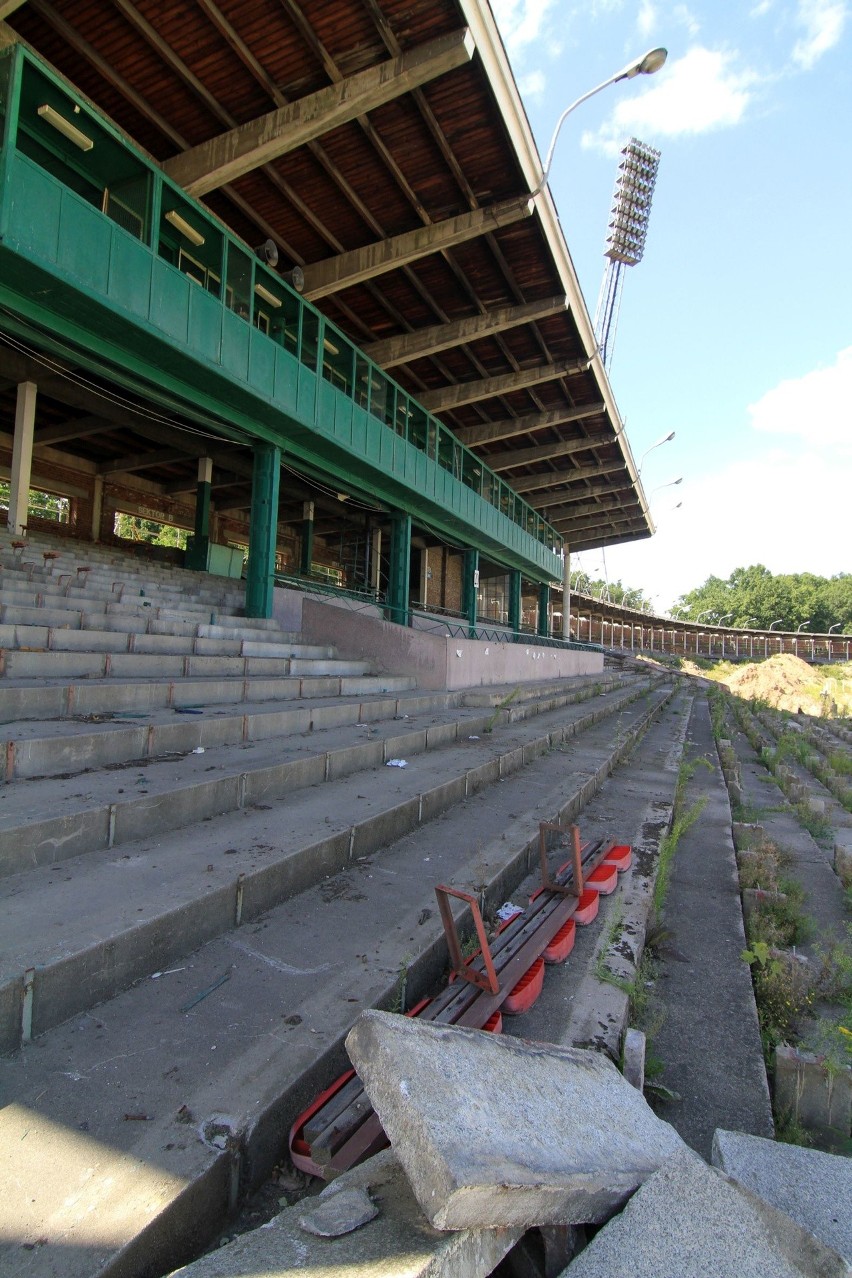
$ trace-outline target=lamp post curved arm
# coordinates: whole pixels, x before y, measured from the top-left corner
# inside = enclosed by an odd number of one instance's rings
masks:
[[[667,58],[667,50],[663,48],[656,48],[635,59],[616,74],[611,76],[577,98],[562,112],[555,127],[547,153],[543,172],[538,184],[531,194],[532,199],[538,196],[547,184],[557,140],[564,122],[571,113],[590,98],[610,85],[625,79],[633,78],[639,74],[652,74],[661,68]]]
[[[785,618],[780,618],[770,623],[769,630],[773,630],[776,625],[781,625]]]
[[[830,635],[835,629],[839,629],[843,622],[838,622],[830,627],[827,633]]]
[[[651,451],[674,439],[676,433],[674,429],[662,437],[646,449],[641,456],[637,470],[637,474],[641,475],[642,467],[645,459]]]
[[[704,616],[709,617],[714,615],[713,609],[709,609],[702,612],[694,619],[696,624],[701,621]]]
[[[734,613],[730,613],[722,616],[723,617],[718,618],[716,624],[721,625],[725,622],[733,618],[735,614]]]
[[[801,633],[802,630],[810,624],[810,619],[807,619],[798,626],[796,633]]]

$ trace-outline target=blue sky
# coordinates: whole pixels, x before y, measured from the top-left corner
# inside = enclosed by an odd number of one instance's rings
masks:
[[[774,573],[808,571],[827,576],[852,569],[852,233],[852,19],[848,0],[698,0],[694,3],[646,0],[491,0],[540,151],[545,155],[554,125],[565,106],[653,45],[668,47],[668,62],[659,73],[611,85],[568,117],[557,144],[549,183],[589,310],[593,316],[605,267],[604,246],[620,148],[632,135],[662,151],[644,259],[627,273],[609,374],[635,459],[671,429],[676,438],[647,455],[641,476],[659,532],[652,540],[606,551],[608,578],[646,589],[662,608],[712,574],[725,578],[736,567],[761,561]],[[582,553],[579,566],[594,577],[604,575],[601,551]],[[682,475],[680,485],[657,488]]]

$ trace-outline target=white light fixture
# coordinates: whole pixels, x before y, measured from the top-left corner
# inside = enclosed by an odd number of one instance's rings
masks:
[[[202,246],[205,242],[205,237],[175,210],[167,210],[164,215],[166,221],[168,222],[196,247]]]
[[[63,135],[81,150],[87,152],[93,149],[94,141],[48,104],[42,104],[37,109],[38,115]]]
[[[282,300],[260,283],[256,283],[254,287],[254,291],[261,299],[274,308],[280,308],[282,304]]]
[[[340,353],[340,349],[326,337],[323,338],[323,345],[325,352],[333,356],[338,356]]]

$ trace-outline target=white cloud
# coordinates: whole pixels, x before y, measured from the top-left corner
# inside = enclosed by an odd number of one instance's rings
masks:
[[[619,101],[610,117],[596,134],[584,133],[583,146],[601,149],[609,154],[617,153],[626,137],[634,135],[655,139],[690,134],[694,135],[734,126],[741,121],[752,101],[759,79],[757,74],[749,69],[737,70],[732,65],[732,56],[722,51],[695,46],[679,59],[667,64],[650,88]]]
[[[773,4],[773,0],[760,0],[751,8],[749,16],[753,18],[757,18],[765,16],[771,9]]]
[[[516,57],[528,46],[541,38],[546,16],[554,4],[554,0],[492,0],[492,9],[503,39],[511,57]]]
[[[811,371],[800,378],[782,381],[748,408],[753,428],[762,432],[788,436],[799,436],[812,445],[836,446],[846,452],[852,450],[852,345],[839,352],[832,366]]]
[[[644,37],[649,37],[656,25],[657,19],[657,12],[652,0],[642,0],[637,20],[637,28],[640,35]]]
[[[794,45],[793,60],[805,70],[811,69],[818,60],[840,41],[848,12],[845,0],[799,0],[796,17],[797,24],[804,29],[804,36]]]
[[[544,73],[538,68],[518,78],[518,88],[524,100],[535,98],[539,99],[543,97],[547,82]]]
[[[698,20],[691,10],[684,4],[679,4],[674,6],[671,17],[686,29],[691,38],[696,38],[700,29],[700,24]]]

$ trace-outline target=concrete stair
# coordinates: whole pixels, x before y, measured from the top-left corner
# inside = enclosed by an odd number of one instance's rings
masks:
[[[670,694],[653,676],[603,675],[488,691],[418,693],[409,680],[347,672],[332,654],[294,656],[299,638],[251,621],[249,639],[232,597],[214,606],[184,594],[168,610],[131,593],[135,565],[120,565],[124,597],[110,598],[90,567],[86,605],[41,581],[33,599],[51,596],[50,615],[68,613],[75,623],[33,628],[80,640],[80,648],[25,652],[39,602],[18,616],[6,564],[18,557],[2,550],[2,642],[8,627],[20,646],[6,647],[6,673],[0,678],[0,716],[5,720],[5,784],[0,786],[0,872],[6,903],[0,941],[0,1066],[7,1106],[0,1118],[0,1148],[13,1152],[15,1189],[6,1206],[35,1247],[0,1244],[0,1271],[25,1278],[152,1274],[191,1256],[248,1185],[258,1183],[286,1148],[287,1123],[342,1064],[342,1039],[360,1007],[387,1001],[403,965],[424,985],[436,981],[444,958],[433,885],[439,881],[482,885],[483,898],[499,905],[537,855],[537,820],[574,817],[653,721]],[[191,646],[173,653],[86,649],[84,640],[160,639]],[[290,656],[256,657],[192,652],[191,644],[287,645]],[[69,577],[65,589],[77,588],[73,564],[11,563],[11,572]],[[109,674],[64,673],[63,661],[110,658]],[[148,674],[117,671],[118,659],[176,663]],[[204,677],[193,666],[196,661],[241,662],[241,670]],[[8,662],[30,656],[45,658],[45,674],[10,672]],[[273,663],[286,674],[257,673],[249,663]],[[181,573],[163,573],[176,597]]]

